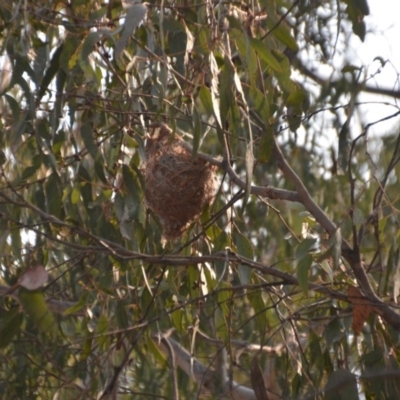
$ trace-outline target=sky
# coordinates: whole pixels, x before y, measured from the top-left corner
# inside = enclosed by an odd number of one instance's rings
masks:
[[[308,68],[324,79],[341,79],[341,70],[344,65],[353,65],[359,67],[363,67],[361,81],[368,77],[368,86],[375,86],[381,88],[400,91],[400,0],[367,0],[371,14],[365,17],[367,33],[363,43],[355,34],[350,34],[350,40],[344,52],[341,48],[333,54],[332,64],[336,72],[327,64],[320,63],[318,53],[306,53],[303,61],[307,64]],[[351,137],[354,138],[362,133],[362,126],[378,121],[395,113],[400,110],[400,101],[390,97],[362,92],[357,96],[357,101],[367,103],[357,108],[352,119]],[[329,112],[315,117],[317,129],[324,133],[319,136],[321,150],[324,151],[332,146],[336,149],[338,144],[336,128],[332,127],[332,116]],[[368,140],[396,133],[400,125],[400,115],[385,122],[380,122],[368,129]],[[307,145],[307,134],[299,129],[298,144]],[[343,123],[346,117],[344,109],[341,113]],[[381,59],[385,64],[380,63],[377,58]],[[318,96],[319,87],[315,89]],[[314,86],[307,87],[312,91]],[[334,24],[332,30],[337,29]],[[361,127],[359,121],[363,122]],[[304,79],[300,75],[300,80]],[[285,133],[290,136],[290,132]],[[286,135],[283,140],[287,140]]]
[[[376,56],[380,56],[384,59],[389,59],[393,65],[392,68],[385,68],[385,75],[392,78],[395,82],[396,74],[400,73],[400,2],[397,0],[369,0],[368,3],[370,7],[370,15],[365,17],[365,21],[367,26],[367,33],[365,42],[356,46],[358,55],[366,64],[371,64]],[[391,87],[395,84],[392,82]]]
[[[352,61],[357,65],[363,65],[370,66],[369,71],[371,74],[378,70],[380,63],[373,60],[377,57],[380,57],[387,62],[379,74],[370,79],[369,84],[384,88],[392,89],[400,91],[400,0],[368,0],[370,11],[370,15],[365,17],[365,21],[367,26],[367,34],[363,44],[358,38],[353,37],[350,43],[349,48],[351,52]],[[396,112],[396,108],[385,105],[374,105],[364,107],[366,117],[366,122],[371,122],[392,114]],[[372,129],[371,133],[378,136],[393,132],[393,127],[400,124],[400,117],[379,124]],[[400,101],[389,97],[363,94],[361,97],[363,101],[385,101],[396,105],[400,108]]]

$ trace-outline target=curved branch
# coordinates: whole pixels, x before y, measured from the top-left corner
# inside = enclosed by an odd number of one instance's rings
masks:
[[[218,381],[219,377],[214,371],[204,365],[190,354],[187,350],[183,348],[181,344],[166,335],[158,335],[155,337],[156,343],[163,352],[169,356],[172,350],[175,357],[177,365],[190,377],[192,377],[200,387],[202,391],[206,391],[215,395],[216,388],[220,386]],[[223,382],[223,395],[227,395],[234,400],[257,400],[253,390],[234,381],[230,384],[229,380],[228,381]]]
[[[357,280],[361,288],[369,300],[374,304],[374,308],[379,315],[394,328],[400,332],[400,315],[393,309],[379,298],[375,293],[371,285],[361,261],[358,252],[353,250],[347,242],[343,238],[341,248],[343,256],[350,265]],[[290,166],[283,155],[278,145],[275,140],[274,145],[274,153],[279,167],[283,173],[294,185],[300,198],[300,201],[330,235],[334,234],[337,228],[335,224],[331,221],[319,206],[314,201],[311,197],[308,191],[301,180],[295,172]]]
[[[300,71],[303,74],[318,84],[323,86],[329,83],[329,85],[334,86],[338,83],[339,80],[335,81],[325,79],[319,76],[313,71],[306,67],[295,55],[290,54],[289,55],[287,51],[286,54],[292,62],[293,67]],[[396,90],[388,88],[382,88],[371,86],[364,86],[362,84],[359,91],[373,94],[386,96],[390,97],[394,99],[400,99],[400,90]]]
[[[319,224],[331,235],[334,234],[337,228],[335,224],[331,221],[323,211],[315,202],[310,195],[308,191],[301,180],[295,172],[290,166],[283,155],[278,144],[274,138],[274,146],[273,150],[276,161],[279,168],[285,176],[287,178],[293,183],[296,189],[300,201],[306,208],[316,219]]]

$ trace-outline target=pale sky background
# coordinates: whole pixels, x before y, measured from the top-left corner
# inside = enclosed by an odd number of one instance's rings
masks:
[[[393,79],[392,87],[397,77],[394,69],[400,74],[400,4],[399,0],[367,0],[370,7],[370,15],[365,17],[365,21],[367,26],[367,33],[365,42],[358,46],[356,45],[358,56],[368,64],[372,63],[373,59],[378,55],[385,59],[389,59],[393,65],[392,69],[385,67],[385,75]],[[377,78],[379,82],[381,78]]]
[[[341,47],[342,43],[338,43],[338,50],[333,55],[331,62],[337,72],[335,74],[330,66],[319,63],[319,53],[305,53],[304,60],[308,67],[323,79],[339,79],[341,75],[341,70],[344,65],[352,65],[363,68],[361,81],[367,77],[374,76],[368,79],[368,85],[400,92],[400,0],[367,0],[370,10],[370,15],[365,17],[367,32],[364,43],[354,34],[350,35],[350,39],[346,48]],[[351,137],[355,137],[362,133],[362,127],[394,114],[400,110],[400,99],[363,92],[357,97],[357,101],[368,103],[359,107],[352,120]],[[337,128],[332,128],[333,115],[328,112],[314,117],[316,130],[320,129],[319,143],[322,153],[332,146],[337,149],[338,143]],[[398,132],[400,125],[400,115],[385,122],[380,122],[369,129],[368,138],[371,148],[382,145],[380,139],[373,144],[373,139]],[[301,127],[298,132],[298,144],[307,146],[307,135]],[[282,134],[282,142],[286,143],[291,134],[288,130]],[[341,112],[343,122],[347,119],[344,108]],[[383,66],[379,61],[373,60],[378,57],[387,63]],[[342,105],[347,104],[348,99],[340,99]],[[335,31],[337,26],[333,25],[331,30]],[[318,96],[320,87],[315,88]],[[313,91],[313,84],[307,88]],[[375,73],[381,68],[380,74]],[[300,75],[299,80],[303,79]]]
[[[370,84],[374,84],[379,87],[400,91],[400,0],[368,0],[370,11],[370,15],[365,17],[365,21],[367,26],[367,34],[364,43],[354,36],[350,42],[349,47],[353,53],[354,64],[370,66],[369,72],[374,73],[379,67],[379,62],[373,61],[375,57],[379,57],[388,62],[382,69],[382,72],[369,81]],[[396,112],[396,108],[382,105],[373,105],[366,109],[366,121],[371,122],[389,115]],[[400,118],[398,117],[386,122],[381,122],[370,131],[377,135],[393,132],[393,126],[400,126]],[[400,107],[400,101],[389,97],[363,94],[362,100],[371,100],[385,101]]]

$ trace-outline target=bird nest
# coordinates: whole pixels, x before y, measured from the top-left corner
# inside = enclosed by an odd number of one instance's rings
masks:
[[[206,161],[197,156],[193,157],[192,153],[183,146],[184,141],[180,136],[172,134],[172,130],[163,124],[160,128],[156,128],[151,137],[147,140],[146,147],[145,184],[145,200],[147,205],[159,218],[163,227],[163,233],[166,239],[173,239],[181,236],[188,226],[200,216],[205,206],[210,203],[215,194],[216,188],[216,183],[213,166]]]

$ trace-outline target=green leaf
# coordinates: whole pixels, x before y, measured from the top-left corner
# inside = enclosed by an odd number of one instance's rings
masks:
[[[0,254],[6,254],[6,252],[8,248],[7,238],[9,237],[10,233],[8,229],[6,228],[6,224],[2,218],[0,218],[0,227],[2,231],[0,234]]]
[[[33,45],[35,48],[35,57],[33,67],[35,78],[35,82],[40,82],[44,71],[48,62],[48,44],[40,39],[36,37],[33,41]]]
[[[99,153],[98,146],[94,138],[93,133],[92,125],[90,121],[84,119],[82,124],[81,127],[81,136],[84,143],[85,147],[94,160],[96,160],[98,156],[99,158]]]
[[[121,301],[118,301],[115,314],[118,325],[119,328],[122,329],[127,328],[129,324],[128,317],[126,310],[126,306],[124,302],[120,300]]]
[[[115,48],[115,58],[119,59],[125,47],[127,46],[129,38],[130,38],[135,30],[139,25],[142,21],[147,11],[147,7],[143,4],[130,4],[127,2],[124,4],[129,4],[129,8],[127,8],[125,19],[121,36],[116,43]]]
[[[76,186],[75,186],[72,191],[71,196],[71,203],[75,205],[76,204],[79,202],[80,198],[80,189]]]
[[[229,284],[225,282],[221,282],[219,288],[218,295],[217,293],[218,304],[223,313],[226,318],[230,315],[230,307],[229,307],[231,299],[231,293],[230,286]]]
[[[285,54],[275,48],[272,53],[279,62],[282,69],[282,73],[275,72],[275,75],[278,80],[279,85],[286,95],[290,95],[294,91],[298,90],[298,84],[294,82],[291,78],[291,64],[288,58]]]
[[[62,186],[59,178],[57,174],[53,173],[47,178],[45,185],[46,207],[48,213],[57,217],[61,217],[62,213]]]
[[[14,77],[12,78],[16,79],[16,75],[21,78],[24,73],[25,73],[31,78],[33,82],[37,84],[36,79],[36,77],[34,71],[31,66],[28,56],[19,52],[15,52],[14,55],[15,59],[14,66]],[[23,91],[27,90],[27,94],[30,90],[27,86]]]
[[[4,97],[7,101],[8,105],[10,108],[12,113],[13,121],[14,121],[18,120],[20,113],[20,109],[18,104],[16,100],[11,96],[7,94],[5,94]]]
[[[178,332],[182,332],[184,331],[183,326],[183,321],[184,315],[182,310],[181,309],[177,309],[179,310],[176,310],[170,314],[170,317],[172,321],[173,325]]]
[[[331,322],[329,322],[324,331],[323,335],[325,338],[327,345],[328,346],[332,346],[333,344],[338,342],[346,336],[344,329],[343,323],[338,318],[334,318]]]
[[[353,0],[354,3],[364,15],[369,15],[370,13],[369,5],[368,4],[367,0]]]
[[[30,291],[22,287],[21,287],[18,294],[19,300],[27,314],[33,321],[39,330],[43,333],[47,335],[55,335],[57,331],[57,324],[55,319],[53,315],[49,309],[44,296],[43,292],[40,290]]]
[[[224,65],[221,69],[220,80],[220,96],[225,100],[220,102],[220,110],[221,120],[224,124],[227,118],[229,110],[232,106],[231,102],[232,98],[231,93],[232,93],[233,77],[234,71],[231,60],[226,57],[224,59]]]
[[[84,293],[83,293],[78,302],[64,311],[63,315],[68,316],[66,315],[71,315],[77,313],[78,313],[87,306],[88,293],[86,292]]]
[[[350,141],[348,137],[349,135],[349,119],[343,125],[340,131],[339,135],[338,158],[338,174],[343,175],[347,170],[349,161],[350,147]]]
[[[96,44],[100,39],[102,35],[101,36],[101,32],[96,30],[97,31],[91,32],[88,34],[83,42],[80,53],[80,59],[83,61],[87,61],[90,54],[94,51]]]
[[[214,324],[213,324],[216,328],[216,336],[221,340],[225,342],[227,342],[228,341],[231,334],[228,331],[227,324],[225,316],[220,307],[218,307],[215,311],[213,315],[214,319]]]
[[[247,297],[250,303],[254,310],[254,313],[256,317],[256,320],[261,338],[265,336],[267,329],[266,306],[264,300],[260,291],[250,291],[247,293]]]
[[[332,269],[329,263],[325,258],[324,260],[320,261],[319,264],[326,273],[328,274],[329,278],[331,284],[333,284],[334,278],[334,274]],[[331,248],[328,251],[333,249]]]
[[[273,30],[272,32],[274,36],[289,48],[294,51],[296,52],[299,50],[298,45],[294,37],[291,35],[290,30],[284,23],[279,23],[278,25],[274,22]],[[272,24],[272,20],[266,25],[270,28]]]
[[[32,165],[26,168],[25,169],[22,174],[21,176],[21,180],[24,181],[26,180],[36,173],[37,170],[41,167],[42,163],[42,158],[41,154],[38,154],[34,156],[32,161]]]
[[[258,89],[256,88],[250,87],[248,88],[248,92],[250,99],[251,103],[250,105],[260,116],[265,124],[268,124],[270,116],[268,100],[266,96]]]
[[[108,348],[109,336],[107,333],[109,329],[109,322],[107,316],[103,314],[102,313],[98,319],[97,324],[96,334],[98,342],[100,348]]]
[[[40,84],[40,88],[39,88],[36,101],[39,103],[43,96],[49,88],[51,82],[57,73],[59,69],[60,63],[60,57],[63,51],[64,45],[65,44],[61,44],[56,50],[53,55],[51,59],[48,67],[46,71]]]
[[[324,389],[325,395],[325,400],[359,400],[356,376],[348,370],[343,368],[335,371],[329,376],[328,381]]]
[[[211,82],[210,89],[211,99],[214,115],[221,129],[222,125],[220,111],[220,106],[219,75],[219,70],[217,62],[213,53],[210,51],[209,57],[211,76]]]
[[[258,160],[265,163],[268,162],[271,158],[273,148],[274,144],[274,138],[272,129],[270,129],[269,125],[267,125],[267,129],[262,133],[259,146],[258,153]]]
[[[213,104],[210,91],[209,90],[205,85],[204,85],[200,87],[199,93],[199,97],[202,104],[206,111],[209,115],[213,115]]]
[[[322,353],[320,342],[321,341],[321,337],[314,332],[314,330],[310,329],[309,338],[309,343],[310,357],[311,365],[315,366],[319,378],[321,378],[324,371],[324,357]]]
[[[311,255],[307,254],[302,258],[298,261],[296,273],[300,288],[307,297],[308,293],[308,287],[309,279],[308,281],[310,267],[313,261],[313,259]]]
[[[235,246],[236,246],[237,250],[240,255],[252,260],[254,259],[254,252],[253,247],[249,239],[238,231],[234,231],[233,237]],[[251,269],[244,265],[240,264],[238,268],[240,282],[244,285],[248,284],[251,274]]]
[[[361,69],[360,67],[349,64],[345,66],[341,69],[341,72],[345,73],[346,72],[351,72],[360,71]]]
[[[148,331],[147,334],[145,336],[146,340],[146,344],[150,352],[153,356],[159,363],[163,363],[165,362],[165,358],[159,349],[159,347],[153,342],[158,340],[156,339],[158,338],[152,339],[150,336]]]
[[[340,265],[341,250],[342,244],[342,240],[341,231],[340,227],[338,227],[335,232],[331,239],[330,239],[332,243],[333,253],[334,269],[338,269]]]
[[[366,32],[366,26],[364,20],[364,16],[369,14],[369,8],[365,0],[344,0],[348,5],[346,11],[352,23],[353,27],[353,31],[361,40],[363,42],[365,38]]]
[[[138,183],[137,178],[134,172],[131,168],[124,164],[122,168],[122,173],[125,186],[127,188],[128,192],[134,201],[138,204],[139,202],[139,194],[141,191],[140,187]]]
[[[300,89],[296,89],[296,90],[290,93],[286,101],[286,104],[289,106],[297,107],[301,107],[302,104],[305,98],[305,96],[304,92]]]
[[[297,247],[295,253],[295,257],[296,259],[300,259],[304,257],[306,255],[314,248],[316,243],[317,243],[317,239],[313,238],[305,238]]]
[[[219,251],[224,251],[226,248],[230,246],[230,239],[225,230],[222,230],[220,234],[217,237],[214,242],[214,249],[217,253]]]
[[[23,319],[23,315],[16,306],[13,310],[7,311],[2,310],[1,314],[0,325],[0,349],[7,347],[8,345],[15,337],[20,331],[21,326]]]
[[[250,241],[246,236],[239,232],[239,231],[235,230],[233,236],[235,245],[239,254],[251,260],[255,259],[254,258],[254,252],[253,247]]]
[[[250,80],[250,86],[254,86],[254,87],[258,84],[257,80],[259,76],[258,73],[258,63],[256,51],[254,49],[250,44],[248,36],[243,34],[243,30],[232,29],[231,38],[233,38],[236,45],[239,51],[244,69],[245,69]]]
[[[93,200],[92,187],[91,183],[92,179],[87,170],[84,166],[82,162],[81,162],[78,169],[77,176],[79,183],[80,189],[80,193],[82,197],[84,203],[87,208],[89,207]]]
[[[391,284],[392,274],[392,270],[393,272],[396,268],[397,270],[399,249],[395,250],[395,248],[397,245],[394,238],[393,239],[393,240],[389,250],[388,257],[386,264],[386,268],[385,281],[384,288],[383,292],[386,293],[390,284]]]
[[[75,66],[78,58],[78,52],[82,43],[76,37],[70,36],[63,45],[63,50],[60,56],[59,62],[59,66],[67,75],[71,69]]]
[[[282,71],[281,65],[268,48],[265,44],[258,39],[254,38],[250,38],[250,42],[253,48],[258,54],[262,60],[264,60],[271,68],[277,72],[281,73]]]
[[[193,145],[192,156],[195,157],[199,148],[200,144],[200,141],[202,137],[202,131],[201,118],[196,108],[194,107],[193,111],[193,115],[192,120],[193,118]]]
[[[12,132],[9,138],[8,142],[12,150],[18,148],[21,142],[22,136],[25,126],[26,114],[21,111],[19,105],[15,99],[11,95],[5,94],[4,96],[12,113],[12,117],[13,123]]]
[[[292,386],[292,392],[293,396],[297,397],[300,393],[300,392],[302,385],[302,380],[303,382],[302,376],[298,373],[296,373],[292,381],[291,388]]]
[[[369,6],[367,0],[346,0],[347,3],[352,6],[358,9],[360,13],[361,13],[366,16],[370,14]]]
[[[206,285],[207,289],[209,292],[213,291],[217,284],[217,279],[216,274],[212,273],[213,272],[209,269],[211,268],[204,267],[203,270],[206,280]],[[217,266],[215,266],[215,269],[217,269]]]

